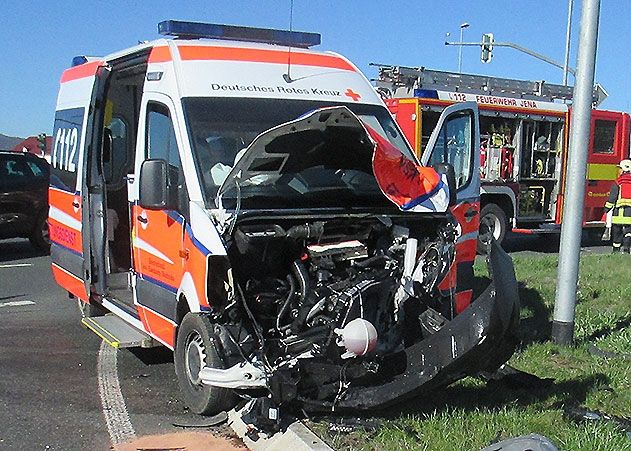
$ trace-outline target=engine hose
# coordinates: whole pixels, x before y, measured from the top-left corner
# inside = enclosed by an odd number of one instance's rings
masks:
[[[384,255],[377,255],[372,257],[371,257],[361,261],[358,261],[354,262],[354,266],[356,266],[360,268],[366,268],[370,266],[372,266],[387,260],[392,260],[392,259]]]
[[[300,297],[299,301],[300,305],[304,305],[310,292],[310,287],[309,278],[307,270],[300,260],[294,260],[291,265],[292,273],[296,276],[299,285]],[[307,309],[301,309],[299,316],[292,322],[291,327],[294,332],[297,332],[304,323],[305,322],[308,311]]]
[[[277,330],[281,331],[281,321],[285,315],[291,303],[295,297],[296,284],[293,278],[290,273],[287,277],[287,281],[289,282],[289,293],[282,306],[281,307],[276,320],[276,326]]]
[[[317,238],[321,237],[324,231],[324,222],[316,222],[312,223],[308,223],[303,225],[293,226],[286,232],[286,236],[291,238],[295,240],[299,239],[312,238]]]
[[[294,260],[291,265],[291,269],[294,274],[298,280],[299,284],[300,294],[300,301],[304,302],[307,296],[309,289],[309,278],[307,270],[300,260]]]

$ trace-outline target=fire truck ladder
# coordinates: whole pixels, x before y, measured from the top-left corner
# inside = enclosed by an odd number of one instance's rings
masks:
[[[542,81],[528,81],[486,76],[456,73],[432,70],[421,67],[416,68],[412,67],[371,64],[379,68],[379,77],[376,81],[376,85],[382,96],[391,97],[412,97],[415,89],[451,91],[472,94],[491,95],[545,101],[571,101],[573,96],[573,87],[553,84]]]

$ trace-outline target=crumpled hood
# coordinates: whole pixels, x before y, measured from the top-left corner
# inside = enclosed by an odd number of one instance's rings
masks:
[[[352,158],[365,159],[371,158],[370,166],[380,189],[385,196],[403,211],[415,211],[442,212],[448,209],[449,195],[447,184],[433,168],[422,166],[410,157],[405,155],[375,130],[366,124],[345,106],[317,109],[297,119],[272,128],[258,135],[245,150],[220,187],[217,195],[219,199],[235,182],[264,180],[268,183],[280,178],[286,168],[291,166],[290,154],[282,152],[282,145],[290,135],[318,130],[319,134],[309,134],[310,139],[291,141],[292,146],[304,147],[304,157],[309,158],[310,150],[324,143],[325,135],[329,140],[338,131],[356,129],[358,142],[353,148],[356,153]],[[313,166],[326,163],[315,160]],[[323,142],[318,143],[318,135]]]

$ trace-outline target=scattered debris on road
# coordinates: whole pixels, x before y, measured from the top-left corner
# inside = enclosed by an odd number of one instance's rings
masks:
[[[112,448],[115,451],[148,451],[167,450],[171,451],[180,450],[192,451],[225,450],[240,450],[247,449],[243,443],[237,437],[220,437],[208,432],[182,432],[160,435],[156,435],[146,436],[124,443],[117,445]]]

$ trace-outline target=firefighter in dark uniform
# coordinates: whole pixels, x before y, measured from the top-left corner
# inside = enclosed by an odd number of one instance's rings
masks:
[[[622,251],[626,253],[631,253],[631,160],[625,159],[620,162],[618,166],[622,171],[612,186],[608,200],[605,205],[606,212],[613,209],[611,234],[612,238],[613,252],[616,253]]]

